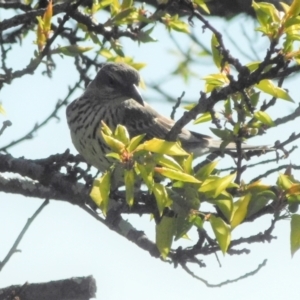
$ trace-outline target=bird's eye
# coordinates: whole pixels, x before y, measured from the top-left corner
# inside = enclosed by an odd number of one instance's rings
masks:
[[[109,77],[108,80],[108,82],[110,86],[114,86],[115,84],[115,82],[113,78]]]

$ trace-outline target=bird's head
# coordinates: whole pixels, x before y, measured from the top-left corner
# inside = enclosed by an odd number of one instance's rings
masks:
[[[104,63],[95,78],[88,87],[91,88],[96,88],[104,101],[109,101],[114,100],[123,101],[131,98],[135,100],[142,105],[144,105],[143,99],[138,89],[140,78],[139,73],[133,68],[123,63],[114,63],[110,62],[108,63]]]

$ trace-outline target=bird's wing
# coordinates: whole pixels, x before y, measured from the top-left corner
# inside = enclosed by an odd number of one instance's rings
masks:
[[[131,137],[141,134],[147,133],[146,134],[147,139],[150,139],[154,137],[164,139],[176,122],[171,119],[161,115],[149,105],[146,103],[144,103],[144,107],[129,100],[124,103],[126,104],[123,108],[123,125],[125,125]],[[193,132],[183,128],[179,134],[177,138],[181,141],[182,145],[187,151],[194,152],[193,150],[196,149],[207,148],[212,140],[212,138],[208,136]],[[201,150],[201,154],[203,153]]]

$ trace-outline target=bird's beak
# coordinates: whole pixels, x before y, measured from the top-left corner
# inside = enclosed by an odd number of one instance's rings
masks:
[[[143,106],[144,106],[144,102],[142,97],[138,88],[135,84],[134,84],[130,86],[127,91],[128,92],[128,96],[129,96],[135,100],[140,104]]]

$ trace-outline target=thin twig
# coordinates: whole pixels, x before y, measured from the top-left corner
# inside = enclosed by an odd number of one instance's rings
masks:
[[[176,103],[172,108],[171,116],[170,116],[172,120],[174,120],[176,111],[177,109],[180,105],[183,97],[184,97],[185,93],[184,90],[179,98],[178,96]]]
[[[208,287],[220,287],[224,285],[233,283],[241,280],[254,275],[258,273],[260,269],[266,265],[267,259],[265,259],[256,269],[241,276],[235,279],[231,280],[227,280],[218,284],[212,284],[210,283],[206,280],[196,275],[185,265],[181,264],[182,268],[190,275],[196,279],[202,282]]]
[[[17,249],[17,248],[23,237],[34,220],[48,203],[49,203],[49,199],[46,199],[43,203],[32,216],[33,217],[29,218],[27,222],[16,240],[8,253],[4,259],[0,264],[0,271],[2,270],[5,265],[9,260],[14,253],[19,252]]]

